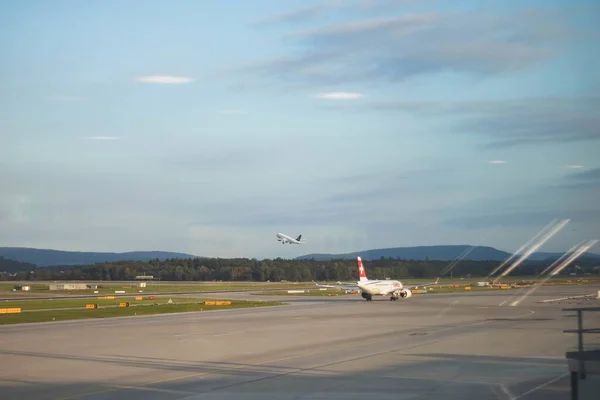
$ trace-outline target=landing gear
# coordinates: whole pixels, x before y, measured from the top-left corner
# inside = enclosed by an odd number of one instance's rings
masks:
[[[395,296],[391,296],[390,299],[390,301],[397,301],[398,299],[399,298]]]
[[[362,291],[361,296],[367,301],[372,301],[372,296],[370,294],[363,292]]]

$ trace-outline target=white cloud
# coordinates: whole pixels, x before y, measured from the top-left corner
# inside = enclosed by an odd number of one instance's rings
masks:
[[[566,165],[565,167],[569,169],[581,169],[585,167],[582,165]]]
[[[246,114],[246,111],[237,109],[223,109],[219,111],[219,113],[229,115],[239,115]]]
[[[86,137],[86,139],[91,140],[120,140],[120,137],[112,136],[88,136],[90,137]]]
[[[327,93],[322,93],[316,96],[322,99],[345,100],[352,100],[361,98],[363,95],[359,93],[351,92],[331,92]]]
[[[503,160],[491,160],[487,162],[490,164],[504,164],[507,162]]]
[[[195,79],[187,77],[182,77],[163,75],[153,75],[149,76],[138,77],[136,80],[139,82],[145,83],[166,84],[179,84],[190,83],[194,81]]]
[[[56,101],[81,101],[85,100],[85,98],[77,96],[62,95],[58,95],[56,96],[52,96],[48,97],[49,100]]]

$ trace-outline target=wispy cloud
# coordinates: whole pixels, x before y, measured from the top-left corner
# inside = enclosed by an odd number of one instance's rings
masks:
[[[521,145],[579,141],[600,140],[600,115],[597,111],[600,107],[600,97],[561,98],[551,97],[533,97],[513,100],[467,101],[442,102],[436,101],[421,101],[361,102],[360,105],[348,104],[327,106],[330,110],[347,111],[352,113],[361,112],[386,112],[416,114],[430,118],[457,116],[461,118],[461,122],[449,125],[447,129],[451,132],[462,134],[474,134],[488,136],[491,140],[485,147],[507,147]]]
[[[598,191],[600,187],[600,167],[588,170],[569,173],[562,177],[558,177],[546,183],[531,184],[528,188],[516,190],[509,185],[506,190],[493,192],[483,198],[475,199],[469,198],[463,202],[437,209],[432,209],[430,214],[437,215],[446,225],[462,228],[473,228],[478,229],[499,226],[512,227],[542,225],[555,218],[571,218],[575,222],[583,224],[597,235],[597,225],[600,221],[600,207],[597,201]]]
[[[600,188],[600,168],[593,168],[585,170],[583,166],[575,165],[564,167],[567,169],[573,171],[564,175],[558,182],[554,182],[546,187],[550,190],[567,190],[568,196],[574,200],[584,202],[590,200],[595,204],[597,203],[596,199],[600,192],[596,191]],[[592,190],[592,193],[586,193],[588,194],[574,192],[574,190],[583,190],[585,191]]]
[[[466,215],[455,218],[451,218],[445,221],[446,225],[462,228],[476,229],[502,227],[526,227],[541,226],[546,224],[551,220],[557,218],[569,218],[576,222],[584,222],[589,221],[600,222],[599,215],[599,209],[595,207],[587,209],[571,209],[565,208],[547,211],[530,210],[519,212],[513,212],[501,210],[497,210],[497,212],[483,215]]]
[[[425,0],[341,0],[333,1],[333,0],[312,5],[270,15],[257,21],[254,25],[258,26],[283,23],[297,23],[306,22],[325,15],[330,12],[340,13],[349,11],[363,13],[371,11],[380,11],[399,6],[403,6],[425,2]]]
[[[491,160],[486,162],[489,164],[504,164],[507,162],[504,160]]]
[[[280,79],[286,82],[309,83],[317,85],[369,81],[398,81],[421,74],[450,71],[469,74],[484,75],[503,73],[520,70],[552,57],[562,50],[561,45],[570,37],[560,16],[546,12],[522,12],[487,14],[480,12],[443,12],[404,14],[394,16],[367,18],[350,22],[333,23],[313,29],[291,32],[285,36],[289,43],[300,46],[302,53],[295,53],[297,46],[291,47],[289,55],[248,66],[246,72],[263,74],[268,79]],[[323,12],[323,5],[311,12]]]
[[[589,170],[580,172],[573,173],[569,175],[568,174],[568,179],[572,180],[583,181],[588,181],[592,180],[600,182],[600,168],[594,168]]]
[[[574,165],[566,165],[565,168],[570,169],[582,169],[586,167],[584,165],[580,165],[576,164]]]
[[[62,95],[55,95],[57,96],[52,96],[48,97],[48,100],[55,101],[61,101],[74,102],[83,101],[86,99],[83,97],[78,96]]]
[[[112,136],[87,136],[89,137],[85,137],[85,139],[90,140],[120,140],[120,137]]]
[[[363,97],[363,94],[354,92],[330,92],[328,93],[322,93],[317,95],[317,97],[322,99],[343,100],[351,100],[358,99]]]
[[[344,40],[346,36],[357,36],[368,33],[373,33],[394,27],[397,35],[408,34],[411,30],[428,23],[433,22],[438,18],[438,14],[427,13],[419,14],[405,15],[393,17],[381,17],[341,23],[318,28],[300,31],[287,35],[288,38],[319,40],[331,41]],[[322,44],[330,44],[325,42]]]
[[[329,10],[342,7],[344,2],[340,1],[329,1],[305,7],[270,15],[260,20],[256,21],[255,25],[259,26],[263,25],[281,23],[290,23],[307,21],[325,13]]]
[[[187,77],[183,77],[163,75],[152,75],[150,76],[144,76],[136,78],[138,82],[146,83],[161,84],[181,84],[190,83],[194,81],[195,79]]]

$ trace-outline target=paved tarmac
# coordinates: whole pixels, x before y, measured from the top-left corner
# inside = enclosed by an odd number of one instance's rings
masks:
[[[574,299],[543,303],[537,301],[596,293],[599,286],[542,287],[515,307],[509,305],[529,289],[458,294],[415,295],[409,299],[392,302],[386,297],[367,302],[358,296],[318,297],[259,296],[242,293],[217,295],[224,298],[283,299],[291,305],[278,307],[94,320],[0,326],[0,391],[2,399],[125,399],[164,400],[223,399],[378,399],[503,399],[548,400],[569,398],[569,379],[564,352],[575,343],[576,337],[561,330],[575,328],[576,320],[561,308],[599,304],[598,300]],[[600,315],[589,315],[589,326],[600,326]]]

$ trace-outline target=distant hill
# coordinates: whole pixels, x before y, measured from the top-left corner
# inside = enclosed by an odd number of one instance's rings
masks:
[[[104,262],[127,261],[148,261],[156,259],[161,260],[177,258],[187,259],[200,257],[192,254],[161,251],[136,251],[119,253],[111,252],[84,252],[16,247],[0,247],[0,257],[3,257],[5,266],[10,262],[29,263],[19,266],[13,264],[6,270],[29,269],[31,263],[38,267],[87,265]],[[467,245],[444,245],[442,246],[424,246],[377,249],[341,254],[310,254],[298,257],[297,260],[315,259],[321,261],[336,259],[354,259],[359,255],[366,261],[384,258],[388,258],[408,260],[430,260],[449,261],[457,258],[471,247]],[[475,246],[472,251],[463,259],[477,261],[505,261],[511,254],[488,246]],[[561,253],[539,252],[531,255],[527,260],[538,261],[551,261],[561,256]],[[600,262],[600,254],[586,253],[578,259],[583,260]]]
[[[423,260],[427,259],[431,260],[450,261],[455,259],[468,250],[472,246],[466,245],[442,245],[438,246],[426,246],[404,247],[381,249],[375,249],[349,253],[339,254],[309,254],[295,258],[299,260],[312,259],[322,261],[334,259],[352,259],[358,256],[367,261],[382,258],[389,258],[409,260]],[[476,246],[462,259],[477,261],[503,261],[510,257],[511,253],[499,250],[492,247],[484,246]],[[552,260],[560,257],[563,253],[556,253],[541,252],[534,253],[527,259],[534,261]],[[580,258],[590,258],[600,260],[600,255],[590,253],[586,253]]]
[[[102,252],[87,252],[65,251],[46,249],[25,248],[17,247],[0,247],[0,257],[22,262],[34,264],[38,267],[78,265],[85,265],[104,262],[111,262],[124,260],[131,261],[147,261],[155,259],[161,260],[175,258],[193,258],[197,256],[184,253],[169,252],[163,251],[137,251],[120,253]]]

